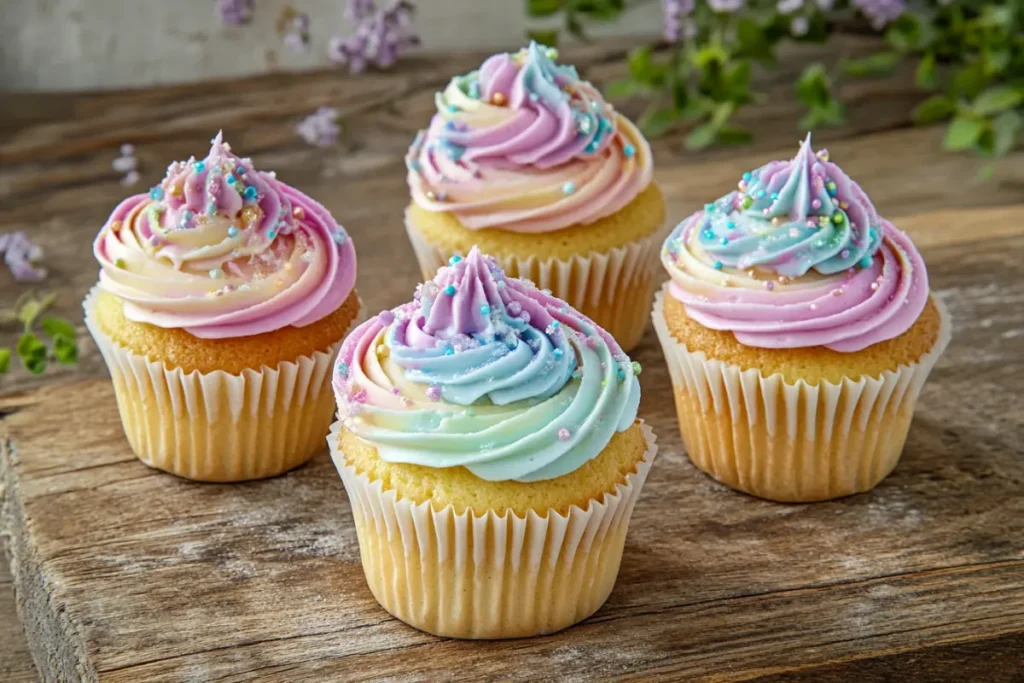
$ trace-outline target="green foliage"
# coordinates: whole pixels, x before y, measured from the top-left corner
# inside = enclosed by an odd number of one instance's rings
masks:
[[[60,364],[71,365],[77,363],[79,355],[76,329],[73,323],[63,318],[51,317],[40,318],[52,305],[55,300],[55,295],[36,296],[28,294],[19,299],[14,308],[0,310],[0,323],[5,324],[19,323],[22,330],[14,350],[22,366],[28,371],[34,374],[42,374],[46,369],[50,360],[55,358]],[[0,374],[9,372],[12,355],[10,349],[0,348]],[[52,343],[52,348],[36,332],[37,323],[42,332]]]
[[[909,9],[883,29],[884,50],[830,64],[808,63],[794,84],[796,98],[806,110],[798,124],[801,130],[842,123],[846,112],[834,93],[834,84],[845,79],[885,77],[903,66],[912,71],[916,87],[931,94],[913,110],[912,117],[916,124],[927,125],[950,120],[943,147],[951,151],[972,151],[983,157],[1003,157],[1024,140],[1024,0],[959,0],[943,3],[935,0],[907,3]],[[742,12],[713,12],[704,0],[698,0],[691,14],[683,19],[690,24],[689,37],[675,43],[636,47],[628,56],[629,76],[606,85],[605,94],[611,99],[641,97],[649,103],[638,123],[651,138],[678,129],[684,133],[686,149],[697,150],[716,144],[744,144],[752,135],[732,122],[737,112],[760,97],[751,84],[754,67],[774,68],[776,49],[785,41],[820,42],[856,9],[849,0],[839,0],[827,14],[809,0],[791,14],[780,13],[777,0],[747,0]],[[547,18],[562,13],[568,30],[579,33],[584,20],[615,20],[624,8],[624,0],[526,0],[528,15]],[[549,44],[558,37],[549,31],[537,37]]]

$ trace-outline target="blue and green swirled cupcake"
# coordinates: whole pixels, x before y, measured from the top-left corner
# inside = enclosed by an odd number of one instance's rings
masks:
[[[602,604],[615,581],[630,510],[654,453],[652,433],[636,419],[640,393],[638,364],[631,361],[611,336],[562,301],[524,281],[505,277],[495,261],[474,248],[465,259],[457,257],[418,289],[412,302],[382,313],[357,328],[344,342],[333,378],[341,419],[332,438],[332,452],[352,500],[367,579],[379,601],[396,616],[423,630],[456,637],[513,637],[553,631],[585,618]],[[513,575],[538,573],[565,578],[576,575],[575,583],[558,589],[578,597],[517,605],[504,587]],[[468,558],[446,557],[438,548],[454,548],[463,543],[478,544]],[[556,554],[539,564],[531,556],[531,540],[544,543],[539,552]],[[485,575],[463,576],[459,567],[487,565]],[[582,550],[582,537],[565,529],[592,529],[593,535]],[[450,604],[450,591],[462,592],[467,603]],[[470,521],[447,528],[438,517]],[[483,611],[477,600],[499,601]],[[408,575],[410,562],[418,569],[415,582]],[[448,539],[438,545],[441,528]],[[519,526],[527,536],[514,537]]]

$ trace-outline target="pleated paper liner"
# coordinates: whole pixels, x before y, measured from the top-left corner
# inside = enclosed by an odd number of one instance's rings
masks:
[[[785,383],[780,373],[765,378],[757,369],[743,369],[708,357],[702,352],[691,352],[671,335],[663,315],[663,298],[670,295],[666,286],[657,294],[653,311],[654,323],[670,372],[683,442],[694,465],[727,486],[759,497],[782,502],[809,502],[834,498],[870,490],[892,471],[900,457],[921,387],[949,341],[952,329],[944,306],[937,300],[942,322],[936,344],[914,364],[883,373],[879,378],[844,379],[841,383]]]
[[[402,497],[348,465],[338,447],[339,422],[333,425],[327,442],[348,493],[356,525],[363,567],[372,594],[389,613],[417,629],[447,637],[482,639],[525,637],[557,631],[590,617],[605,602],[615,583],[631,513],[657,451],[653,431],[641,422],[647,449],[635,472],[600,500],[591,500],[586,510],[573,506],[565,516],[553,510],[542,516],[531,511],[524,517],[491,511],[477,517],[469,510],[457,515],[451,505],[437,512],[429,501],[418,504]]]
[[[655,274],[660,270],[658,259],[666,230],[660,229],[647,237],[606,251],[573,256],[567,260],[492,254],[508,277],[531,279],[539,289],[548,289],[556,296],[587,316],[612,335],[625,351],[635,348],[645,331],[655,287]],[[439,268],[447,265],[454,252],[432,244],[412,226],[407,216],[406,229],[424,277],[432,278]]]
[[[125,433],[132,449],[144,464],[190,479],[219,482],[241,481],[275,476],[301,465],[319,452],[334,416],[335,405],[331,383],[333,360],[341,340],[327,351],[297,358],[294,362],[281,362],[275,368],[247,369],[236,375],[221,371],[184,373],[180,368],[166,368],[113,342],[99,327],[93,315],[98,291],[94,286],[84,301],[85,321],[102,354],[110,372]]]

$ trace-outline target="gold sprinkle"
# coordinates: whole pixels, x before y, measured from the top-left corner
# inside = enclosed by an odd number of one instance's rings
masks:
[[[305,217],[305,213],[303,208],[297,206],[293,208],[292,213],[293,217],[300,220]]]
[[[849,206],[848,202],[844,201],[840,201],[839,204],[840,208],[844,209],[844,210],[849,208]]]
[[[506,97],[503,93],[499,92],[494,92],[491,98],[492,103],[497,106],[503,106],[506,102]]]
[[[112,222],[110,226],[111,231],[115,233],[121,230],[123,226],[123,222],[119,220]]]
[[[170,192],[171,196],[181,196],[184,194],[183,187],[179,182],[179,184],[175,184],[171,187]]]
[[[388,357],[389,351],[388,347],[382,344],[376,347],[376,355],[380,358],[384,358]]]
[[[246,205],[241,212],[241,216],[243,223],[249,224],[257,221],[262,217],[263,213],[259,207],[255,205]]]
[[[291,262],[286,262],[284,265],[284,270],[289,272],[293,270],[294,266]]]
[[[432,191],[426,191],[426,196],[428,200],[433,201],[436,199],[436,194]]]
[[[785,283],[789,282],[789,278],[785,276],[780,275],[778,278],[778,282],[782,284],[787,284]]]

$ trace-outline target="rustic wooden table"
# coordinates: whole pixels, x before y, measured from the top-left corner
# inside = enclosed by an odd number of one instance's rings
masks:
[[[417,632],[386,616],[364,585],[346,495],[326,456],[280,479],[234,486],[196,485],[147,469],[133,458],[122,435],[103,363],[84,331],[80,366],[33,378],[20,369],[0,379],[0,524],[12,572],[0,564],[0,679],[23,682],[36,677],[29,651],[45,680],[316,681],[356,678],[698,678],[719,681],[1024,681],[1024,410],[1024,154],[1005,159],[990,182],[975,185],[976,160],[940,152],[941,130],[908,128],[908,111],[921,97],[901,79],[845,86],[851,124],[815,136],[867,191],[882,213],[915,237],[929,264],[933,287],[956,321],[953,342],[925,388],[902,463],[873,493],[805,506],[773,504],[731,492],[694,470],[681,450],[665,368],[650,330],[636,355],[644,366],[642,415],[656,428],[662,450],[635,514],[617,587],[606,606],[584,624],[555,635],[524,641],[481,643],[446,641]],[[408,299],[418,275],[400,223],[406,196],[402,156],[409,139],[430,116],[435,88],[479,62],[479,56],[413,61],[395,73],[349,78],[330,73],[103,94],[5,97],[0,116],[0,227],[26,231],[45,248],[58,312],[81,322],[80,299],[97,278],[89,244],[111,208],[126,192],[109,166],[121,142],[136,144],[145,188],[160,178],[168,161],[203,152],[211,134],[222,127],[235,148],[325,203],[348,228],[360,252],[360,290],[371,311]],[[789,92],[799,56],[760,80],[767,99],[742,117],[757,130],[754,147],[681,154],[678,138],[656,141],[657,174],[675,220],[730,188],[744,169],[794,153],[799,135]],[[298,118],[322,103],[340,107],[347,131],[341,147],[322,151],[302,145],[292,131]],[[617,71],[623,44],[588,47],[573,55],[586,75],[599,82]],[[0,305],[9,306],[24,288],[0,272]]]

